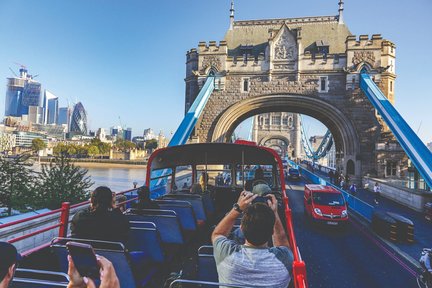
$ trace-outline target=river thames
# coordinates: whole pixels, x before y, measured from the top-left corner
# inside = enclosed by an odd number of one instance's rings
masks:
[[[84,169],[88,169],[88,174],[91,178],[94,183],[92,189],[102,185],[107,186],[113,191],[118,192],[126,190],[133,188],[133,182],[138,182],[138,187],[144,185],[146,168],[110,168],[101,167],[95,168],[91,167]]]

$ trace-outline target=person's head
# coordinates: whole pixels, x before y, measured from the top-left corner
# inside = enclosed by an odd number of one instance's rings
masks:
[[[141,201],[150,201],[150,191],[148,186],[141,186],[143,187],[139,188],[137,192],[138,196],[138,200]]]
[[[244,235],[246,240],[251,244],[255,246],[260,246],[264,244],[269,240],[272,235],[275,222],[275,217],[274,213],[269,206],[263,203],[254,203],[245,209],[243,217],[241,221],[241,229]]]
[[[112,209],[115,203],[115,199],[113,199],[113,193],[110,188],[109,188],[105,186],[99,186],[92,192],[90,201],[91,203],[91,208],[93,211],[97,210],[101,211],[104,210],[108,210]]]
[[[264,179],[264,172],[262,168],[260,167],[259,167],[255,170],[254,179]]]
[[[190,193],[193,194],[202,194],[202,188],[200,184],[196,183],[192,185],[190,189]]]
[[[17,252],[16,248],[13,245],[6,242],[0,242],[0,253],[1,257],[0,264],[0,287],[7,287],[12,280],[18,262],[20,258],[20,256]]]

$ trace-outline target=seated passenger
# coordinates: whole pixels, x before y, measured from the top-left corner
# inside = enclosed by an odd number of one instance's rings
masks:
[[[203,191],[201,185],[197,183],[196,183],[192,185],[190,189],[190,193],[193,194],[197,194],[199,195],[203,193]]]
[[[0,242],[0,288],[7,288],[12,281],[18,262],[21,258],[20,254],[18,253],[16,248],[11,244],[7,242]]]
[[[251,203],[258,195],[247,191],[243,191],[240,196],[237,203],[235,203],[232,210],[222,219],[213,232],[212,239],[216,264],[219,277],[219,282],[224,283],[238,285],[252,285],[255,287],[270,287],[285,288],[289,285],[291,278],[293,257],[286,234],[278,214],[277,201],[275,195],[268,195],[267,204],[261,203]],[[241,221],[241,229],[245,238],[245,245],[240,245],[233,241],[227,238],[236,220],[242,212],[244,214]],[[272,235],[274,247],[269,248],[267,242]]]
[[[112,192],[108,187],[100,186],[93,191],[91,196],[89,208],[78,212],[73,216],[71,223],[71,233],[73,238],[79,238],[88,239],[109,241],[126,243],[127,241],[129,230],[129,223],[127,218],[119,210],[114,207]]]
[[[110,261],[105,258],[101,256],[97,255],[97,260],[100,270],[100,287],[110,288],[114,288],[121,287],[113,265]],[[69,283],[67,287],[72,288],[84,287],[91,288],[96,287],[94,280],[90,278],[81,276],[75,266],[71,257],[68,254],[68,263],[69,261],[68,269]]]
[[[150,191],[148,187],[147,186],[143,186],[137,191],[138,197],[138,202],[131,205],[133,209],[160,209],[159,205],[155,202],[150,199]]]

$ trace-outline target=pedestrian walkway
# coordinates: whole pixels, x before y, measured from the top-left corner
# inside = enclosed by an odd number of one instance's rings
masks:
[[[432,222],[428,221],[424,218],[424,214],[413,210],[390,199],[381,196],[377,205],[374,201],[373,187],[368,187],[368,189],[358,188],[355,197],[356,197],[372,206],[378,211],[391,212],[399,214],[411,220],[414,224],[414,243],[410,244],[406,243],[398,243],[400,242],[393,243],[397,248],[408,255],[417,262],[424,247],[432,248]],[[314,171],[315,174],[328,181],[330,180],[327,174],[319,171]]]

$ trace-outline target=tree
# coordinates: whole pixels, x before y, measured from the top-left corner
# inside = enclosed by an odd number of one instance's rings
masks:
[[[94,146],[92,145],[88,147],[88,156],[89,154],[92,158],[93,157],[100,153],[98,146]]]
[[[45,142],[40,138],[34,138],[32,141],[32,150],[36,152],[37,152],[46,148],[47,146]]]
[[[76,167],[63,153],[58,156],[56,156],[54,162],[42,165],[42,170],[40,174],[38,186],[38,193],[37,197],[39,201],[39,206],[51,209],[56,209],[60,207],[62,202],[78,203],[89,199],[89,189],[93,184],[90,178],[87,174],[89,170]]]
[[[14,158],[6,158],[0,157],[0,206],[4,206],[8,208],[8,215],[12,215],[12,208],[18,209],[22,209],[32,204],[33,196],[32,192],[34,185],[34,172],[30,168],[31,164],[25,161],[29,160],[30,155],[26,154],[22,154]]]
[[[151,140],[146,141],[145,148],[149,150],[152,150],[157,149],[158,145],[158,141],[155,139],[149,139]]]
[[[115,147],[120,150],[124,152],[126,152],[136,148],[136,144],[130,141],[122,139],[117,139],[115,143]]]

